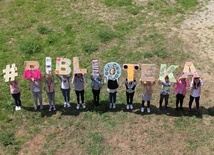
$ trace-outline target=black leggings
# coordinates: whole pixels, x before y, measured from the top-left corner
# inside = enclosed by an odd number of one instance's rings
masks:
[[[183,102],[185,95],[181,94],[178,93],[176,96],[176,107],[177,109],[180,101],[180,106],[182,109],[183,103]]]
[[[165,99],[165,107],[167,107],[168,103],[168,101],[169,95],[166,95],[160,94],[160,98],[159,105],[161,109],[162,105],[163,99]]]
[[[96,106],[99,105],[99,100],[100,90],[101,89],[97,90],[92,89],[93,96],[94,100],[94,102]]]
[[[150,101],[147,101],[147,106],[149,109],[150,105]],[[143,99],[142,101],[142,107],[144,107],[144,105],[145,101]]]
[[[20,93],[20,92],[16,94],[11,94],[14,100],[16,106],[21,106]]]
[[[189,109],[191,109],[192,104],[195,98],[196,105],[196,108],[199,109],[199,104],[200,96],[198,97],[194,97],[190,95],[189,105]]]
[[[84,90],[80,91],[75,90],[76,95],[77,99],[77,103],[80,104],[80,98],[79,98],[81,94],[81,100],[83,105],[84,101]]]
[[[134,93],[135,92],[131,93],[126,92],[126,96],[127,104],[132,104],[133,102]]]
[[[68,103],[70,102],[70,88],[68,89],[61,89],[64,99],[65,102]]]

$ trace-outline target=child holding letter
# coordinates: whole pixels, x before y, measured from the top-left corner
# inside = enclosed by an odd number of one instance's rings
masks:
[[[60,79],[61,83],[60,85],[61,89],[64,99],[64,107],[67,108],[65,107],[70,107],[70,102],[69,104],[70,100],[70,84],[69,79],[70,81],[71,73],[69,76],[65,75],[60,76],[56,74],[56,76]]]
[[[176,95],[176,110],[178,110],[178,106],[180,102],[180,109],[183,110],[183,101],[186,94],[186,87],[189,87],[190,85],[189,81],[187,77],[188,76],[184,74],[178,79],[177,80],[175,84],[176,85],[174,89],[174,91]]]
[[[10,81],[9,84],[10,88],[10,92],[14,100],[16,106],[15,108],[16,112],[17,110],[21,110],[21,108],[22,104],[21,106],[20,93],[19,84],[17,79],[13,80],[15,81]]]
[[[50,108],[49,106],[49,111],[52,111],[53,108],[54,112],[56,110],[55,99],[55,93],[54,82],[54,78],[52,74],[47,74],[45,79],[46,89],[47,97],[48,95],[49,104]]]
[[[193,79],[190,85],[191,89],[189,104],[189,108],[188,110],[190,113],[191,109],[192,103],[195,99],[197,111],[200,112],[199,105],[200,95],[201,91],[201,87],[202,85],[203,87],[204,83],[200,77],[198,76],[193,76]]]
[[[84,101],[84,83],[85,83],[87,82],[85,77],[82,73],[78,73],[76,74],[75,74],[72,80],[72,84],[73,83],[75,87],[75,91],[77,99],[77,104],[76,109],[79,109],[80,107],[80,97],[81,95],[82,106],[84,110],[86,107],[86,105]]]
[[[171,82],[169,80],[168,74],[165,78],[165,81],[160,81],[158,82],[162,84],[160,93],[159,108],[160,109],[162,109],[162,104],[164,98],[165,100],[165,108],[167,108],[168,104],[168,100],[170,92],[171,84]]]
[[[135,88],[137,83],[135,79],[133,80],[135,81],[130,81],[130,82],[126,79],[125,83],[126,89],[126,96],[127,104],[126,108],[127,110],[130,109],[132,110],[133,108],[133,96],[134,98]]]
[[[102,87],[102,86],[101,82],[102,78],[100,74],[96,75],[91,75],[91,79],[92,81],[91,85],[94,101],[94,103],[96,107],[99,106],[99,99],[100,91]]]
[[[42,101],[42,92],[41,79],[36,79],[32,78],[31,81],[31,86],[30,84],[31,91],[33,95],[34,101],[34,109],[37,110],[38,102],[39,99],[40,106],[40,110],[44,109],[43,108]]]
[[[140,78],[140,81],[144,88],[143,87],[142,99],[142,103],[141,112],[144,112],[144,103],[147,102],[147,112],[150,113],[150,102],[152,98],[152,92],[153,94],[152,85],[156,83],[155,82],[147,81],[142,81]]]

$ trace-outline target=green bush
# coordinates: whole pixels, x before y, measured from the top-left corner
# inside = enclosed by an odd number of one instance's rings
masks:
[[[104,0],[104,4],[108,6],[120,6],[118,7],[130,5],[132,4],[132,0]]]
[[[52,31],[51,28],[48,27],[44,25],[40,25],[37,27],[37,31],[41,34],[47,34],[51,32]]]
[[[98,35],[101,40],[101,42],[106,42],[116,37],[116,36],[115,32],[114,32],[110,30],[103,30],[105,31],[100,31]]]
[[[83,51],[84,51],[89,54],[90,54],[95,51],[98,50],[98,45],[91,43],[87,43],[83,44],[83,45],[82,49],[83,47]]]
[[[0,141],[2,145],[3,144],[5,146],[6,146],[10,145],[14,143],[14,134],[10,132],[3,132],[0,137]]]
[[[143,54],[144,58],[149,58],[153,57],[153,54],[149,52],[146,52]]]
[[[164,49],[159,49],[155,51],[154,50],[154,54],[161,58],[163,58],[163,59],[168,57],[168,52]]]
[[[21,51],[26,53],[28,54],[32,54],[42,52],[42,50],[41,39],[38,37],[34,37],[26,39],[25,39],[20,42],[20,49]]]

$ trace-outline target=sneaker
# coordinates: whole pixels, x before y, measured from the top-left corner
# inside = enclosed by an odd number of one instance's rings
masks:
[[[34,105],[34,110],[37,110],[37,105]]]
[[[129,105],[127,103],[126,108],[128,111],[129,109]]]
[[[49,111],[52,111],[52,106],[50,106],[49,109]]]
[[[41,106],[40,104],[40,110],[44,109],[43,108],[42,104]]]
[[[144,110],[144,107],[141,107],[141,111],[143,114]]]
[[[80,109],[80,104],[77,104],[76,108],[77,110]]]
[[[53,105],[53,110],[56,111],[56,107],[54,106]]]
[[[86,107],[86,104],[84,102],[82,105],[83,109],[87,108]]]
[[[147,107],[147,112],[150,113],[151,112],[149,107],[148,109]]]
[[[133,109],[133,105],[131,103],[130,105],[130,109],[132,110]]]
[[[113,103],[113,109],[117,108],[116,107],[116,103]]]
[[[19,108],[17,105],[15,108],[16,111],[20,109]]]
[[[197,109],[197,112],[200,113],[200,109]]]
[[[21,106],[18,106],[18,110],[21,110]]]
[[[110,110],[112,107],[112,103],[110,103],[109,106]]]
[[[67,107],[68,107],[72,106],[68,103],[66,103]]]
[[[65,109],[67,107],[67,103],[65,101],[64,106]]]

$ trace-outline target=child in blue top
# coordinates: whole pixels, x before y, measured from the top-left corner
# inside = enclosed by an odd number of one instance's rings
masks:
[[[96,75],[91,75],[91,77],[90,77],[92,81],[91,85],[94,101],[94,103],[96,107],[99,106],[99,99],[100,91],[102,87],[102,86],[101,82],[102,78],[100,74]]]

